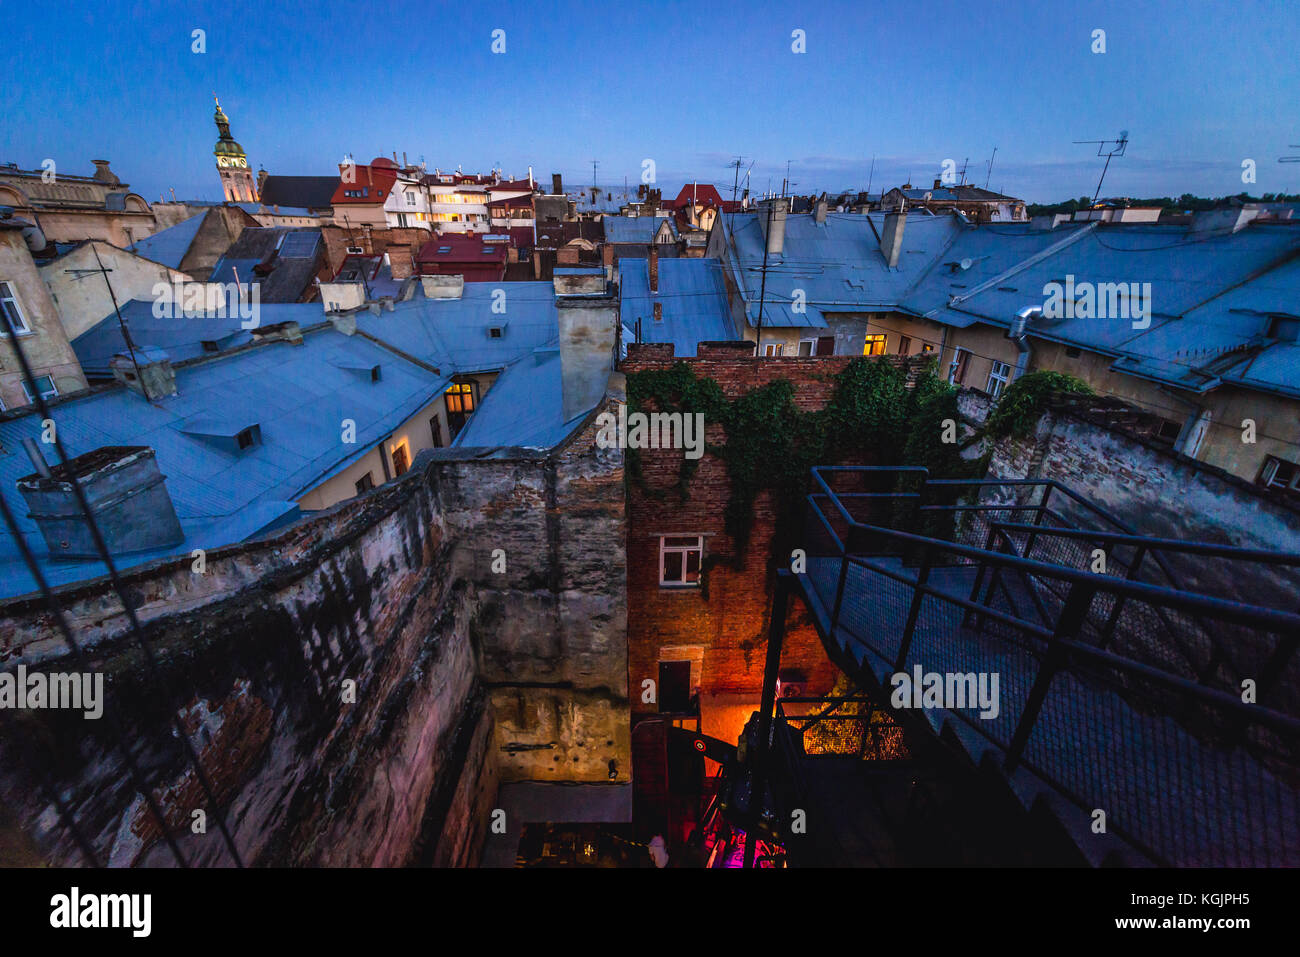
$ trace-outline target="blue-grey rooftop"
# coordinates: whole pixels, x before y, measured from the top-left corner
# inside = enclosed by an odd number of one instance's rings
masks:
[[[153,552],[114,556],[121,567],[201,548],[209,549],[237,542],[297,513],[296,498],[362,455],[432,399],[450,380],[361,337],[348,337],[327,327],[306,334],[302,344],[267,343],[175,370],[178,394],[149,401],[120,385],[56,403],[51,412],[68,455],[75,456],[104,446],[145,445],[153,448],[186,538],[180,545]],[[23,437],[41,438],[41,419],[34,411],[0,420],[0,484],[14,503],[15,480],[34,471],[20,445]],[[56,585],[102,574],[98,562],[51,560],[43,539],[20,503],[16,511],[27,541],[42,561],[46,575]],[[9,596],[36,588],[6,527],[0,530],[0,591]],[[233,434],[254,424],[260,428],[261,442],[237,452],[210,437]],[[356,365],[381,366],[379,381],[355,373]],[[355,422],[356,443],[342,443],[344,419]]]
[[[197,214],[175,225],[155,233],[130,246],[129,250],[142,257],[174,269],[179,269],[183,259],[189,250],[199,229],[206,218],[206,212]]]
[[[612,243],[635,244],[649,244],[653,242],[663,223],[668,223],[670,232],[675,236],[676,232],[672,217],[607,215],[602,218],[606,241]]]
[[[729,226],[733,219],[731,268],[734,281],[746,303],[757,303],[762,289],[764,301],[793,303],[801,290],[805,301],[825,312],[846,312],[893,307],[942,254],[962,227],[957,216],[911,215],[906,220],[899,263],[891,269],[882,253],[878,236],[885,225],[883,213],[858,214],[830,213],[821,224],[810,214],[789,214],[786,219],[783,253],[768,256],[766,287],[763,291],[764,236],[759,213],[742,213],[724,217]]]
[[[647,259],[626,257],[619,260],[621,295],[621,320],[624,327],[635,334],[640,319],[641,341],[649,343],[673,343],[676,356],[694,356],[698,342],[733,340],[737,334],[732,321],[720,262],[716,259],[694,258],[660,258],[659,263],[659,292],[653,295],[649,288],[648,263]],[[661,322],[654,321],[654,306],[661,303]]]

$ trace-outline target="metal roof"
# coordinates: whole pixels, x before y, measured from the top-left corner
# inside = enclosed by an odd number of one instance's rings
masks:
[[[175,225],[157,232],[137,242],[128,248],[139,256],[174,269],[179,269],[182,261],[192,244],[207,215],[207,211],[197,214]]]
[[[295,498],[362,455],[431,400],[450,380],[361,337],[348,337],[327,327],[306,334],[302,345],[274,342],[175,370],[178,393],[152,402],[121,386],[53,404],[51,413],[69,456],[113,445],[146,445],[152,447],[186,537],[180,545],[155,552],[113,556],[123,568],[156,558],[235,543],[296,512]],[[34,469],[21,450],[22,437],[40,438],[41,420],[35,410],[0,422],[0,488],[12,496],[16,480]],[[6,527],[0,531],[0,594],[22,594],[35,586]],[[94,576],[104,571],[98,562],[49,561],[43,568],[55,585]],[[233,434],[251,424],[259,426],[261,442],[238,452],[204,437]],[[29,545],[42,558],[49,555],[43,539],[21,505],[15,509]],[[382,375],[376,382],[339,366],[359,362],[382,366]],[[344,419],[355,422],[356,444],[341,444]]]
[[[617,215],[607,215],[602,218],[606,243],[647,244],[653,243],[663,223],[668,223],[670,232],[675,236],[676,232],[673,220],[670,216],[643,216],[633,217]]]
[[[802,290],[806,302],[823,312],[850,312],[892,307],[945,250],[962,226],[956,216],[911,216],[906,221],[898,266],[889,269],[877,238],[884,226],[884,213],[850,214],[829,213],[820,225],[811,214],[787,214],[783,253],[769,256],[764,301],[794,303],[797,290]],[[747,304],[758,302],[762,279],[765,241],[758,213],[724,214],[723,219],[729,227],[733,218],[731,267],[733,279]]]
[[[660,258],[659,263],[659,290],[656,295],[649,292],[648,259],[625,257],[619,260],[621,298],[620,317],[625,328],[635,331],[637,319],[641,320],[641,341],[649,343],[673,343],[676,356],[695,356],[698,342],[729,340],[737,336],[731,316],[720,262],[715,259],[693,258]],[[661,322],[654,322],[654,303],[661,303]]]

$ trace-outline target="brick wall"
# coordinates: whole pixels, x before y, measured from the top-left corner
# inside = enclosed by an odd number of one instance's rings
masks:
[[[666,534],[706,534],[706,555],[733,557],[735,545],[725,531],[723,514],[732,489],[724,461],[706,452],[689,484],[689,498],[683,502],[677,491],[682,451],[645,449],[639,454],[645,484],[664,493],[661,499],[645,493],[634,480],[628,483],[627,525],[629,681],[634,712],[654,712],[658,706],[641,703],[642,680],[658,680],[658,661],[702,656],[702,666],[691,673],[703,696],[751,696],[756,704],[761,690],[773,581],[767,567],[776,518],[772,494],[763,491],[757,498],[749,548],[739,570],[726,561],[710,568],[707,590],[662,588],[659,583],[659,537]],[[823,408],[835,390],[834,376],[853,359],[849,356],[755,358],[752,343],[701,343],[694,358],[674,359],[672,345],[631,345],[621,368],[625,373],[667,369],[682,360],[689,364],[697,376],[713,378],[731,399],[776,380],[787,379],[795,385],[794,403],[805,411]],[[801,601],[791,602],[782,667],[803,670],[808,678],[810,693],[828,691],[836,674]],[[726,443],[722,425],[706,422],[706,440],[712,446]],[[732,724],[739,720],[744,708],[734,712]]]

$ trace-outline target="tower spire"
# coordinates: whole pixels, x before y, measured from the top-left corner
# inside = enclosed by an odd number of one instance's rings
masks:
[[[219,100],[214,90],[213,94],[215,106],[214,121],[219,131],[219,138],[214,150],[218,172],[222,182],[224,197],[229,202],[258,202],[258,195],[245,152],[240,144],[234,140],[230,132],[229,119],[220,106]]]

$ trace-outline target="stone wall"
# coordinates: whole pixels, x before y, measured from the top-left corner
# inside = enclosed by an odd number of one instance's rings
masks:
[[[548,453],[523,450],[426,452],[403,478],[265,540],[211,551],[200,574],[188,558],[135,568],[122,576],[161,668],[162,691],[131,636],[118,600],[101,579],[60,590],[60,602],[95,671],[106,674],[106,717],[94,722],[68,711],[0,711],[0,819],[9,819],[52,865],[84,862],[44,786],[58,793],[101,863],[167,865],[174,860],[115,748],[112,720],[119,721],[184,853],[195,864],[229,864],[215,821],[170,724],[177,707],[246,864],[372,866],[476,863],[500,779],[608,781],[611,760],[622,784],[630,773],[626,688],[621,452],[597,449],[591,423],[566,445]],[[0,604],[0,667],[75,672],[41,598]],[[207,811],[207,832],[190,833],[194,810]],[[501,548],[506,570],[497,572],[491,558]]]
[[[1226,472],[1190,458],[1132,432],[1091,421],[1085,416],[1060,409],[1046,411],[1032,436],[1025,439],[1003,439],[994,446],[988,477],[1055,479],[1094,502],[1143,535],[1182,541],[1197,541],[1300,555],[1300,507]],[[1300,575],[1283,568],[1267,569],[1256,565],[1204,557],[1179,560],[1171,549],[1163,555],[1173,564],[1183,587],[1202,589],[1210,593],[1266,605],[1292,608],[1300,597]],[[963,403],[963,413],[980,419],[982,402]],[[1075,508],[1072,513],[1081,524],[1091,521],[1085,513]]]

